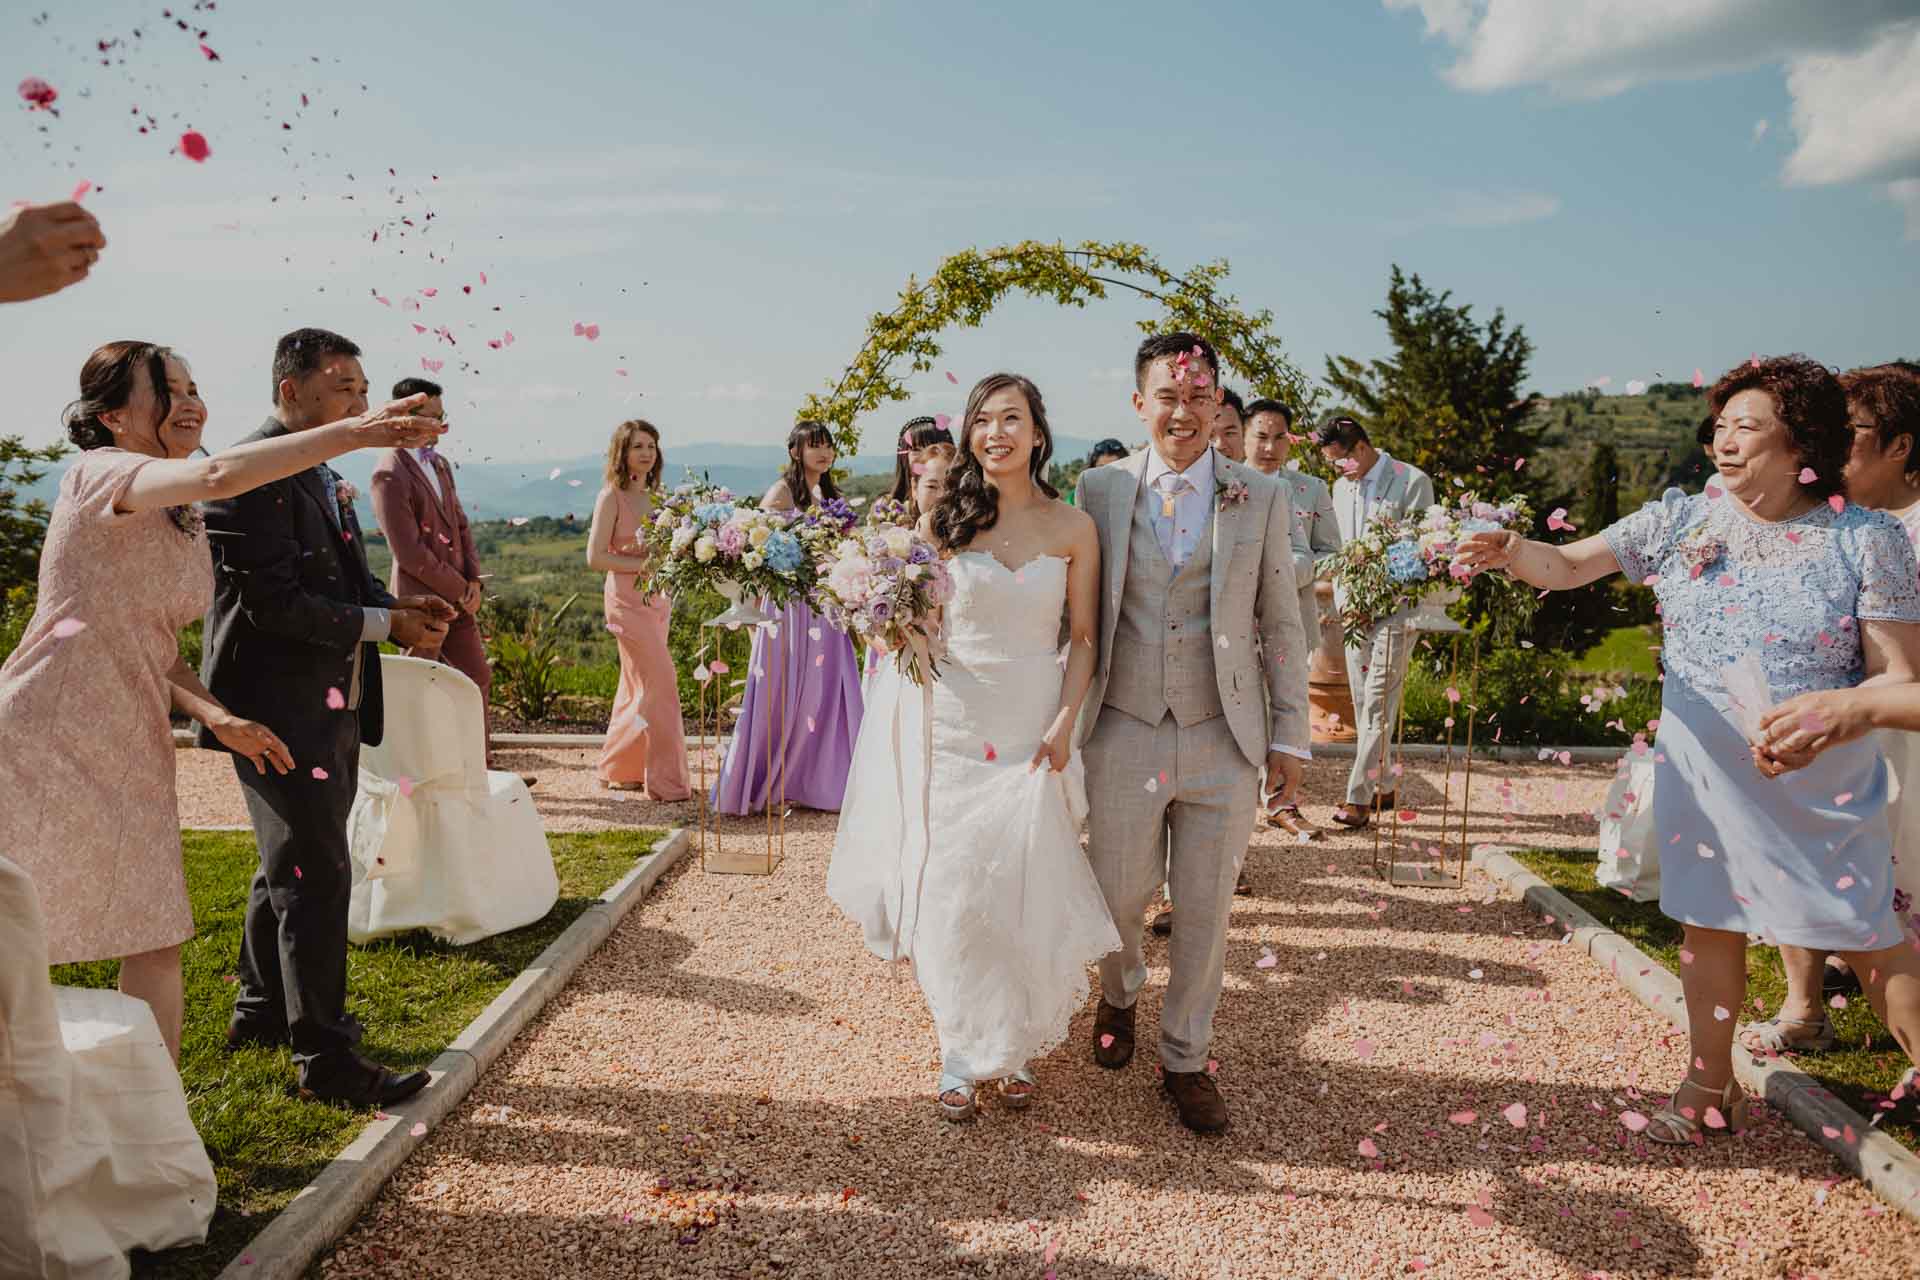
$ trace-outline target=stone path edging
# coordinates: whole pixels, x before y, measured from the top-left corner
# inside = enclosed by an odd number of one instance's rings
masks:
[[[657,847],[575,920],[470,1023],[430,1066],[432,1082],[419,1094],[370,1123],[219,1275],[219,1280],[298,1280],[319,1255],[349,1228],[391,1174],[447,1114],[459,1104],[485,1071],[659,880],[692,847],[686,828],[673,828]]]
[[[1787,1061],[1758,1058],[1736,1042],[1734,1047],[1735,1077],[1751,1094],[1761,1097],[1857,1176],[1886,1204],[1910,1219],[1920,1223],[1920,1157],[1868,1124],[1867,1120]],[[1505,887],[1519,892],[1525,905],[1567,927],[1571,940],[1607,971],[1639,1002],[1685,1031],[1684,995],[1679,978],[1510,856],[1516,846],[1483,845],[1473,850],[1472,861]],[[1847,1141],[1850,1130],[1858,1141]]]

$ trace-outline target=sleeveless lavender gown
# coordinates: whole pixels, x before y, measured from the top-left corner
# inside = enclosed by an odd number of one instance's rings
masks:
[[[827,811],[840,810],[862,717],[861,671],[849,638],[801,602],[782,611],[776,637],[763,627],[754,635],[743,703],[734,738],[710,798],[716,812],[737,816],[766,811],[770,797],[776,806],[782,798],[781,766],[785,760],[784,799],[788,805]]]

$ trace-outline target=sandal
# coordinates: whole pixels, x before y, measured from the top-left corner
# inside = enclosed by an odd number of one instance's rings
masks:
[[[1738,1032],[1739,1042],[1753,1054],[1822,1053],[1830,1051],[1836,1043],[1836,1033],[1830,1020],[1824,1012],[1815,1020],[1789,1018],[1778,1016],[1748,1024]],[[1813,1035],[1798,1039],[1788,1033],[1790,1028],[1819,1028]]]
[[[944,1116],[949,1122],[956,1123],[971,1121],[976,1113],[976,1094],[973,1082],[943,1073],[939,1081],[938,1103]]]
[[[1365,806],[1348,803],[1337,807],[1331,816],[1332,821],[1339,825],[1353,829],[1363,829],[1371,823],[1370,810]]]
[[[1037,1087],[1037,1081],[1029,1069],[1024,1067],[1004,1077],[1000,1084],[1002,1104],[1012,1110],[1023,1110],[1030,1104]]]
[[[1863,994],[1859,977],[1846,965],[1830,956],[1824,964],[1822,987],[1822,997],[1829,1000],[1836,995],[1851,997]]]
[[[1707,1133],[1739,1133],[1747,1127],[1749,1119],[1748,1099],[1731,1079],[1722,1090],[1714,1091],[1687,1078],[1651,1118],[1645,1133],[1650,1140],[1665,1145],[1698,1145]],[[1700,1110],[1679,1105],[1680,1094],[1688,1089],[1713,1100]]]
[[[1286,833],[1301,841],[1316,839],[1320,836],[1321,830],[1306,820],[1297,805],[1268,809],[1262,814],[1265,825],[1272,829]]]

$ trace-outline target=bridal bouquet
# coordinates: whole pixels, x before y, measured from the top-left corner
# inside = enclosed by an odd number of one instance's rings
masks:
[[[683,483],[657,501],[655,518],[645,537],[652,567],[645,588],[678,596],[709,588],[736,603],[742,595],[765,597],[779,608],[805,596],[813,581],[814,562],[795,530],[789,513],[763,510],[751,499],[738,499],[727,489],[702,482]]]
[[[1357,645],[1373,625],[1420,603],[1425,597],[1445,592],[1455,597],[1478,574],[1454,559],[1461,543],[1472,533],[1513,528],[1525,532],[1534,522],[1529,503],[1518,497],[1494,503],[1468,492],[1452,504],[1433,504],[1417,520],[1384,514],[1373,517],[1358,536],[1346,542],[1336,556],[1333,578],[1342,603],[1346,643]],[[1515,607],[1530,613],[1531,590],[1503,574],[1488,579],[1502,596],[1512,596]]]
[[[951,597],[954,589],[947,568],[931,544],[908,528],[893,525],[874,527],[840,538],[818,562],[813,606],[838,628],[876,641],[894,653],[899,670],[917,685],[928,686],[938,677],[937,612]]]

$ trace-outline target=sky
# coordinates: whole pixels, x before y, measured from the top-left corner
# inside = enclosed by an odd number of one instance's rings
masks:
[[[163,341],[186,355],[210,404],[209,446],[246,435],[269,411],[271,345],[288,328],[323,325],[358,340],[376,390],[442,360],[454,458],[545,459],[597,453],[621,418],[645,415],[673,442],[780,442],[804,396],[832,381],[906,282],[957,250],[1027,239],[1139,241],[1175,269],[1224,257],[1242,305],[1269,308],[1292,361],[1319,379],[1328,354],[1384,355],[1381,307],[1391,264],[1524,326],[1537,347],[1528,387],[1548,393],[1715,373],[1754,352],[1804,350],[1837,367],[1920,353],[1911,306],[1920,277],[1920,0],[1357,0],[1280,4],[573,3],[551,7],[476,0],[312,5],[189,1],[166,20],[162,4],[8,5],[0,16],[0,80],[42,77],[59,91],[57,118],[10,96],[0,120],[0,201],[64,199],[81,180],[111,243],[90,280],[50,300],[0,308],[0,354],[13,408],[0,430],[51,442],[86,352],[115,337]],[[912,412],[958,412],[968,383],[1000,367],[1035,378],[1057,431],[1077,437],[1139,434],[1129,402],[1131,352],[1153,307],[1124,294],[1081,311],[1010,298],[978,329],[948,333],[940,367],[865,427],[869,450]],[[177,152],[187,128],[208,139],[203,164]]]

